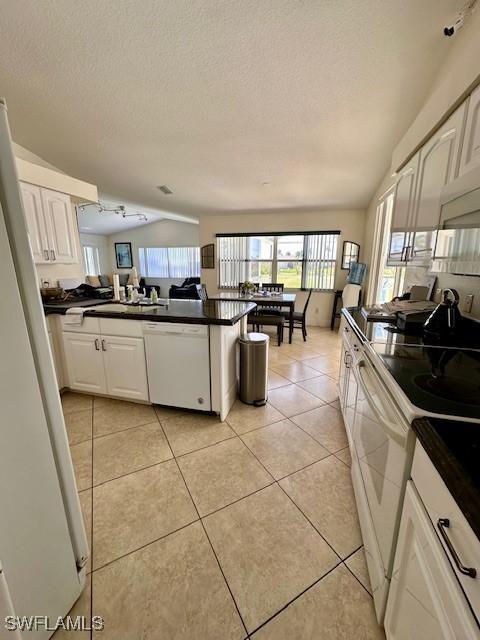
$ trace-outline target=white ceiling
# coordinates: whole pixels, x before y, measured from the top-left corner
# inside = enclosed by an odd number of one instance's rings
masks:
[[[17,0],[2,3],[0,30],[0,92],[6,96],[14,139],[62,170],[98,185],[102,192],[155,209],[188,214],[278,209],[364,207],[388,167],[392,149],[423,103],[435,73],[452,43],[442,35],[442,28],[463,4],[465,0],[82,0]],[[166,183],[175,193],[166,197],[155,187]]]
[[[109,235],[133,228],[150,224],[165,219],[176,220],[194,224],[198,224],[198,219],[191,216],[185,216],[169,212],[155,210],[141,205],[128,202],[124,200],[120,201],[113,197],[100,195],[99,200],[102,206],[108,209],[113,209],[122,204],[125,208],[126,218],[114,212],[100,212],[96,206],[88,206],[77,208],[77,214],[78,224],[80,232],[85,233],[105,235]],[[141,218],[145,216],[146,220]],[[138,213],[140,216],[134,215]]]

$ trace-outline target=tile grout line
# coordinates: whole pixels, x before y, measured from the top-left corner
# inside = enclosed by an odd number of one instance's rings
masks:
[[[331,573],[337,569],[342,563],[341,561],[330,569],[324,574],[304,589],[293,598],[284,605],[277,611],[253,630],[249,635],[252,636],[269,623],[302,596],[325,578]]]
[[[246,626],[238,606],[220,563],[212,543],[209,537],[204,524],[186,481],[177,459],[174,454],[174,459],[187,491],[197,514],[203,530],[207,539],[220,571],[223,577],[226,586],[229,592],[242,624],[244,628],[247,637],[249,637],[249,633]],[[159,419],[158,420],[161,428],[169,445],[173,452],[170,442],[166,433]]]
[[[373,596],[363,584],[358,577],[353,571],[346,563],[344,560],[342,563],[349,572],[356,580],[365,591],[372,600],[373,600]],[[359,547],[359,549],[357,549],[357,551],[362,548],[363,547]]]
[[[283,488],[279,483],[279,481],[275,480],[275,483],[286,496],[295,507],[305,518],[318,534],[325,542],[330,548],[338,559],[339,561],[336,566],[342,561],[341,557],[337,553],[330,544],[318,530],[313,524],[308,517],[304,514],[302,510],[294,501]],[[269,474],[268,470],[262,462],[248,446],[246,443],[244,443],[247,448]]]
[[[146,548],[147,547],[164,539],[186,528],[191,525],[196,523],[200,521],[200,517],[193,520],[177,528],[170,532],[159,537],[149,541],[136,548],[129,551],[105,563],[98,567],[92,569],[91,573],[93,574],[104,569],[105,567],[109,566],[118,561]]]

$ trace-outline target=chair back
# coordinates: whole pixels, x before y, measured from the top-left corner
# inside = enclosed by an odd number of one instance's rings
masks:
[[[267,291],[274,292],[283,292],[284,290],[284,284],[282,283],[264,283],[266,284],[262,284],[262,288]]]
[[[310,289],[305,304],[303,311],[303,315],[305,315],[307,311],[307,309],[309,304],[313,289]]]

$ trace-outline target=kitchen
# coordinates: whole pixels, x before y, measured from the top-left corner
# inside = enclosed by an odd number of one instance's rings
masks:
[[[392,8],[356,17],[368,32],[371,27],[392,60],[409,60],[409,81],[402,85],[405,111],[377,123],[385,143],[385,162],[377,165],[365,200],[358,196],[327,207],[331,193],[320,196],[299,177],[288,194],[267,174],[250,192],[237,174],[235,190],[228,180],[199,194],[196,173],[188,204],[175,189],[141,201],[134,184],[144,184],[131,164],[116,184],[101,153],[84,165],[28,129],[21,87],[5,74],[8,117],[2,101],[0,175],[2,270],[6,283],[1,314],[3,341],[0,512],[0,618],[33,615],[83,621],[83,637],[254,638],[476,638],[480,636],[478,425],[480,288],[478,103],[479,15],[474,3],[443,2],[408,7],[409,30]],[[266,396],[258,406],[242,403],[242,344],[250,326],[269,336]],[[346,14],[305,7],[295,18],[317,35],[320,23],[334,30]],[[346,245],[359,248],[355,258],[368,267],[362,284],[352,283],[353,268],[345,269]],[[50,638],[54,627],[18,632],[18,637]],[[48,162],[9,141],[8,119],[16,139],[46,156]],[[71,290],[68,299],[40,300],[48,289]],[[172,172],[164,180],[173,187],[182,183],[178,169],[172,153]],[[336,193],[354,193],[355,175],[349,185],[329,180]],[[287,206],[298,192],[316,206]],[[382,29],[403,47],[401,54],[388,48]],[[344,291],[339,331],[333,307]],[[45,16],[37,16],[42,34],[50,30]],[[423,55],[414,54],[412,28]],[[110,153],[110,165],[120,172],[117,156]],[[364,61],[371,49],[360,37]],[[100,275],[107,277],[105,286],[92,285]],[[225,286],[230,273],[236,274],[234,286]],[[33,5],[20,14],[28,23]],[[228,12],[218,19],[229,30]],[[189,289],[198,299],[179,298]],[[59,6],[60,24],[70,24]],[[326,279],[314,286],[311,273]],[[454,36],[441,31],[451,23]],[[339,110],[336,132],[343,132]],[[217,177],[224,170],[214,161]]]

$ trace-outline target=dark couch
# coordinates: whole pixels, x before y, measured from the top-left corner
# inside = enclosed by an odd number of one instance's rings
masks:
[[[181,286],[175,285],[171,285],[169,292],[169,299],[190,299],[197,300],[201,299],[201,292],[200,278],[196,277],[186,278]]]

